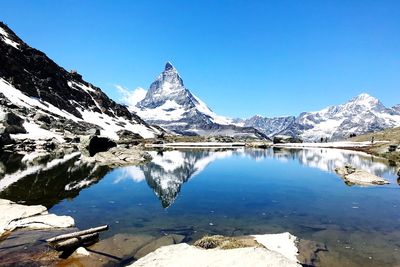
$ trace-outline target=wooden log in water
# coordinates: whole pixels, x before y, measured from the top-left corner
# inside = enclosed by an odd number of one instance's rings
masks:
[[[99,235],[99,233],[91,233],[93,234],[84,235],[77,237],[75,237],[61,241],[52,245],[56,251],[64,251],[74,249],[85,244],[86,243],[92,243],[98,241]]]
[[[103,231],[105,231],[109,229],[109,227],[108,225],[104,225],[102,226],[96,227],[81,231],[65,234],[54,237],[46,240],[46,242],[52,243],[58,241],[62,240],[69,239],[86,235],[97,233]]]

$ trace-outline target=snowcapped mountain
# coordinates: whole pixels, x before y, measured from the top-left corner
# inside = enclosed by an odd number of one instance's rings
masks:
[[[146,123],[139,117],[129,112],[127,108],[113,101],[104,94],[101,89],[83,80],[81,75],[74,71],[67,71],[55,63],[42,52],[30,47],[25,43],[11,30],[4,23],[0,22],[0,113],[1,117],[7,116],[10,112],[23,119],[23,130],[15,134],[14,138],[54,138],[61,139],[70,133],[77,134],[87,133],[88,129],[95,128],[100,130],[101,134],[118,140],[118,131],[125,130],[139,134],[143,137],[153,137],[160,132]]]
[[[179,134],[192,135],[218,135],[237,136],[264,137],[264,135],[251,127],[239,127],[234,124],[231,119],[221,116],[216,115],[206,104],[193,94],[185,87],[182,79],[177,71],[170,62],[167,62],[164,70],[151,85],[144,98],[134,106],[130,106],[129,109],[141,117],[149,123],[158,125],[170,130]]]
[[[400,126],[400,118],[399,105],[392,108],[387,108],[377,99],[365,93],[363,93],[343,104],[335,106],[330,106],[319,111],[313,112],[305,112],[296,117],[264,118],[259,116],[242,121],[243,125],[254,127],[271,137],[277,134],[284,134],[294,136],[300,136],[303,140],[314,141],[326,137],[332,140],[336,140],[346,138],[351,134],[359,135],[364,133],[377,131],[398,126]]]

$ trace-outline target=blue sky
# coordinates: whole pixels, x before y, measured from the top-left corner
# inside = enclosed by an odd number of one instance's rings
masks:
[[[56,62],[67,69],[77,69],[86,80],[102,88],[109,96],[118,101],[122,97],[113,85],[117,84],[133,90],[137,87],[148,88],[150,84],[162,70],[166,61],[171,61],[179,71],[187,87],[205,102],[218,114],[234,117],[247,117],[257,114],[268,116],[285,115],[295,115],[303,111],[318,110],[328,105],[341,103],[362,92],[366,92],[380,99],[387,107],[400,103],[400,1],[306,1],[195,1],[172,0],[168,1],[111,1],[45,0],[25,1],[1,1],[0,19],[10,26],[28,44],[44,52]]]

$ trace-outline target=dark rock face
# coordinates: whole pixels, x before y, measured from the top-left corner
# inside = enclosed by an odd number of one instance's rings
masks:
[[[23,125],[24,120],[17,115],[12,112],[6,112],[8,113],[4,113],[2,117],[1,115],[1,121],[5,127],[5,132],[7,132],[9,134],[15,134],[22,133],[26,133],[26,131]]]
[[[115,147],[118,145],[113,141],[110,139],[106,137],[101,137],[94,135],[96,136],[91,136],[87,145],[86,144],[86,148],[88,151],[90,156],[94,156],[96,153],[101,152],[108,151],[110,148]]]
[[[138,144],[138,142],[136,141],[143,139],[140,135],[132,132],[128,130],[121,130],[117,132],[117,134],[119,137],[119,143],[125,143],[134,144]]]

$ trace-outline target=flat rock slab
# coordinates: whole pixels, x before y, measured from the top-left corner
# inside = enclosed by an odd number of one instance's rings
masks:
[[[69,216],[59,216],[52,214],[48,214],[46,207],[39,205],[35,205],[29,206],[17,204],[11,201],[3,199],[0,199],[0,236],[8,231],[12,231],[18,228],[45,229],[43,228],[64,228],[74,226],[74,219]]]

